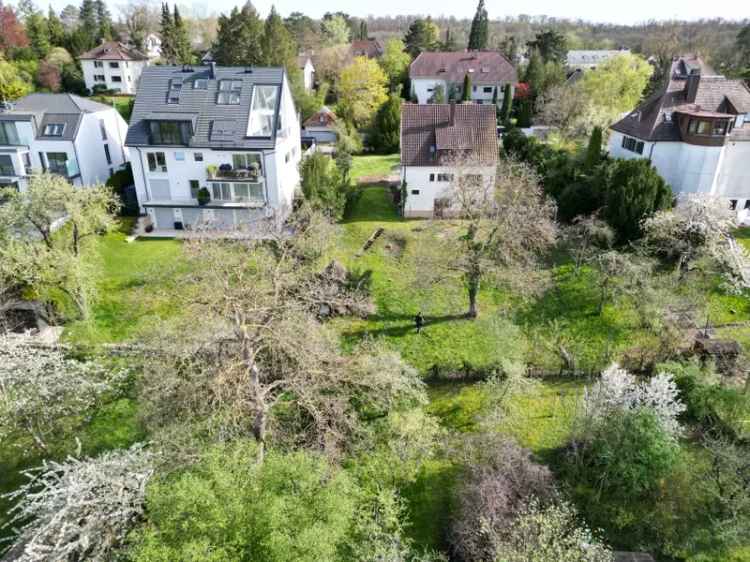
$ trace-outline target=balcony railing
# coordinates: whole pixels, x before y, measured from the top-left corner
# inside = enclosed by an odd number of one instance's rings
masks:
[[[250,168],[233,168],[228,165],[218,167],[214,166],[207,166],[207,176],[209,180],[228,180],[235,181],[258,182],[262,181],[263,177],[258,169]]]

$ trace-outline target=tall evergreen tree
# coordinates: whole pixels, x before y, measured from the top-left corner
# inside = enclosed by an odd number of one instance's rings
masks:
[[[564,35],[554,30],[550,29],[536,34],[535,40],[528,43],[529,47],[533,50],[538,50],[544,62],[554,62],[560,64],[564,63],[567,52],[567,41]]]
[[[175,3],[172,24],[172,37],[175,54],[175,62],[179,64],[188,64],[193,62],[193,55],[189,37],[185,24],[180,15],[177,5]]]
[[[486,50],[488,45],[489,37],[489,22],[488,13],[486,9],[484,0],[479,0],[475,15],[472,24],[469,37],[468,50]]]
[[[375,117],[375,125],[373,135],[373,144],[375,149],[384,154],[391,154],[399,151],[400,141],[400,121],[402,100],[397,93],[392,93],[389,98],[381,107]]]
[[[601,127],[597,126],[593,130],[587,148],[584,165],[587,170],[591,171],[600,163],[602,155],[602,131]]]
[[[451,32],[450,28],[446,28],[445,39],[442,46],[442,50],[450,52],[457,50],[457,46],[455,38]]]
[[[95,0],[95,6],[97,26],[98,33],[97,38],[99,40],[112,40],[113,36],[112,22],[110,13],[104,0]]]
[[[79,12],[79,28],[87,32],[92,38],[92,42],[96,42],[96,35],[99,29],[96,6],[94,0],[83,0]]]
[[[369,35],[368,32],[368,26],[366,21],[364,20],[360,21],[359,39],[363,40],[367,40]]]
[[[55,46],[62,46],[65,44],[66,34],[64,26],[54,10],[50,6],[48,10],[48,15],[47,20],[50,43]]]
[[[418,18],[412,22],[405,36],[404,41],[406,47],[406,51],[413,57],[415,57],[424,51],[429,51],[433,50],[438,46],[439,40],[439,30],[430,17],[424,19]]]
[[[247,66],[261,64],[263,60],[262,47],[262,40],[264,32],[264,24],[260,19],[253,5],[249,1],[239,10],[235,7],[229,16],[220,15],[218,22],[217,36],[212,48],[212,53],[217,63],[224,65]]]
[[[545,72],[544,63],[538,50],[534,49],[530,55],[528,64],[526,68],[524,78],[525,82],[529,84],[533,97],[541,93],[541,89],[544,83],[544,78]]]
[[[462,101],[471,101],[472,87],[472,83],[470,75],[467,73],[464,78],[463,84]]]
[[[162,7],[160,27],[161,42],[161,57],[171,64],[174,64],[177,58],[177,47],[175,41],[174,25],[171,12],[167,3],[163,3]]]
[[[503,95],[503,100],[502,107],[500,113],[500,117],[503,124],[508,125],[511,119],[512,107],[513,100],[512,87],[510,83],[508,83],[504,86]]]
[[[34,12],[27,17],[25,23],[26,29],[26,33],[28,37],[31,48],[38,59],[44,59],[51,48],[50,39],[50,35],[47,21],[42,14],[38,12]]]
[[[296,65],[297,45],[274,6],[273,5],[265,23],[262,41],[262,51],[263,57],[259,64],[266,66],[285,66],[288,72],[292,72],[297,70]]]

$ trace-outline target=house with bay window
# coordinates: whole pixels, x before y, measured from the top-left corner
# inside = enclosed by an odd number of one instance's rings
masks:
[[[219,229],[233,229],[289,213],[299,183],[300,127],[287,76],[283,68],[223,67],[211,63],[199,67],[157,66],[145,68],[137,94],[126,141],[130,151],[139,206],[157,232],[190,229],[207,225]]]
[[[124,144],[128,125],[113,107],[70,94],[55,94],[35,93],[0,107],[0,187],[14,187],[21,190],[26,189],[30,174],[45,171],[61,175],[77,186],[85,186],[103,183],[130,158]]]
[[[616,158],[648,158],[677,195],[688,193],[703,193],[729,199],[743,221],[750,217],[750,90],[743,81],[730,79],[717,74],[698,57],[687,55],[674,59],[669,75],[660,89],[624,118],[613,125],[609,145],[609,153]]]

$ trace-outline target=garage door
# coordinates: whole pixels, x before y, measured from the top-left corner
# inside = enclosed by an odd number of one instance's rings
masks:
[[[150,180],[150,186],[152,199],[157,200],[169,200],[170,198],[169,180],[161,180]]]
[[[174,229],[174,214],[172,208],[155,208],[156,224],[156,228],[164,230],[169,228],[169,230]]]

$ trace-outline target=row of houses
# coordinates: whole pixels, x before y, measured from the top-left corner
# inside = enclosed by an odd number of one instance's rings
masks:
[[[157,231],[172,231],[209,223],[225,229],[288,213],[299,185],[299,164],[302,157],[300,124],[286,73],[282,68],[221,67],[212,63],[198,67],[148,66],[143,69],[129,126],[112,107],[68,94],[33,94],[0,111],[0,184],[25,189],[30,173],[46,170],[62,175],[78,186],[103,182],[125,162],[131,161],[139,207]],[[617,158],[649,158],[677,194],[701,192],[729,198],[741,213],[750,207],[750,91],[744,83],[717,75],[697,57],[686,56],[675,59],[668,83],[613,127],[608,151]],[[493,182],[499,147],[496,125],[496,109],[484,88],[500,91],[518,81],[512,65],[500,55],[479,53],[424,53],[412,65],[414,87],[426,100],[430,87],[457,85],[468,72],[476,77],[477,95],[471,102],[458,104],[404,103],[401,111],[401,180],[407,185],[406,216],[431,217],[445,213],[449,186],[456,172],[454,162],[459,158],[473,158],[476,178],[489,185]],[[307,130],[330,134],[336,116],[326,108],[305,123]]]

